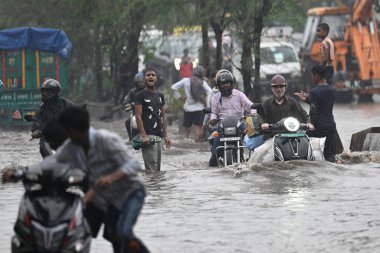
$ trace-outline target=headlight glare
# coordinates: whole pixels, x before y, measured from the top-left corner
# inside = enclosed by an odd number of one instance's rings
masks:
[[[285,119],[284,124],[285,128],[290,132],[294,132],[298,131],[299,127],[300,127],[300,123],[299,122],[296,118],[290,117],[289,117]]]

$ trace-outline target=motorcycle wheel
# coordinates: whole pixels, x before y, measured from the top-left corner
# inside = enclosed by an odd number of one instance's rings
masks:
[[[230,165],[232,165],[233,161],[233,150],[231,149],[227,149],[226,152],[226,157],[227,163],[226,161],[227,166]]]

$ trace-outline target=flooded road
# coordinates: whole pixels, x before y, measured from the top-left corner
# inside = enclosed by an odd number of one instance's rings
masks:
[[[267,164],[250,169],[246,166],[233,167],[220,169],[208,167],[209,147],[207,143],[197,145],[191,142],[181,141],[174,126],[172,128],[173,148],[164,152],[162,171],[157,173],[144,174],[148,189],[146,203],[134,231],[146,244],[153,253],[179,252],[183,253],[208,252],[380,252],[380,199],[378,195],[380,191],[380,159],[370,163],[347,163],[343,165],[331,164],[323,161],[313,162],[303,161]],[[349,149],[351,134],[373,126],[380,126],[380,101],[374,104],[346,105],[336,105],[334,112],[338,128],[345,150]],[[29,142],[29,132],[0,132],[0,163],[2,168],[15,162],[21,165],[32,164],[40,160],[37,142]],[[21,184],[0,185],[0,252],[10,252],[10,241],[22,191]],[[100,253],[112,252],[110,244],[100,237],[93,241],[91,252]],[[93,122],[96,127],[104,127],[117,132],[126,137],[122,120],[111,123]],[[132,150],[137,156],[142,161],[141,153]]]

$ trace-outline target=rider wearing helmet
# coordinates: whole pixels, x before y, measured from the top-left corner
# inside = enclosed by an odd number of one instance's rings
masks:
[[[231,72],[227,70],[223,69],[216,74],[216,82],[220,92],[216,93],[212,98],[211,103],[211,114],[209,124],[214,125],[217,120],[225,117],[234,115],[239,117],[244,115],[245,111],[249,112],[252,106],[256,105],[249,100],[247,96],[242,92],[234,88],[235,79]],[[212,154],[209,162],[209,166],[213,167],[217,166],[217,158],[216,149],[220,144],[219,137],[215,137],[212,148]]]
[[[228,97],[232,95],[233,86],[235,82],[235,79],[231,72],[223,69],[219,71],[216,76],[216,81],[218,88],[221,93],[222,96],[224,97]]]
[[[134,80],[135,87],[131,89],[129,93],[127,95],[124,100],[123,105],[124,108],[128,106],[130,106],[134,104],[135,96],[136,93],[144,89],[145,87],[145,83],[144,76],[142,72],[139,72],[135,75]]]
[[[59,82],[57,80],[53,79],[49,79],[45,81],[44,81],[40,88],[42,97],[42,101],[45,103],[47,103],[50,101],[48,100],[53,100],[57,99],[61,91],[61,86]]]
[[[36,119],[32,125],[32,135],[31,133],[33,139],[40,138],[40,152],[43,158],[49,155],[45,145],[45,138],[42,133],[42,131],[47,124],[57,120],[62,112],[67,108],[74,105],[72,101],[60,95],[61,91],[61,85],[57,80],[53,79],[46,79],[40,87],[42,104],[38,111],[37,110]]]
[[[227,70],[223,69],[218,71],[216,75],[216,83],[220,92],[216,94],[212,97],[211,104],[211,115],[210,119],[209,124],[215,124],[216,120],[222,118],[226,116],[237,115],[243,116],[245,111],[249,111],[253,105],[256,105],[248,99],[246,95],[242,92],[234,88],[235,79],[231,72]]]
[[[126,110],[130,108],[131,108],[134,116],[135,113],[134,105],[135,99],[135,94],[142,90],[146,87],[144,78],[144,74],[142,72],[138,72],[134,77],[134,81],[135,87],[131,89],[125,98],[123,104],[123,108]],[[132,133],[132,131],[130,127],[132,117],[129,117],[125,122],[125,126],[127,130],[130,142],[134,136],[138,134],[138,131]]]
[[[310,131],[314,128],[307,113],[295,99],[289,96],[285,95],[287,84],[285,78],[281,75],[275,75],[271,81],[271,88],[273,93],[273,97],[267,99],[262,103],[263,109],[263,113],[258,116],[258,121],[261,126],[262,130],[268,129],[270,124],[276,123],[282,119],[286,117],[293,117],[298,119],[302,123],[308,123]],[[265,131],[264,136],[265,140],[273,137],[273,134]]]

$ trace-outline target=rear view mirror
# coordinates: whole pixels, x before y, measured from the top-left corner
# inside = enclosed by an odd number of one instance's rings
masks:
[[[34,117],[34,116],[29,114],[25,114],[27,115],[24,115],[24,119],[28,122],[30,122],[39,121],[35,118]]]

